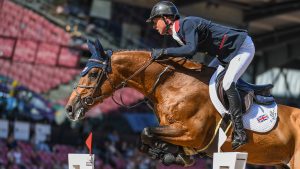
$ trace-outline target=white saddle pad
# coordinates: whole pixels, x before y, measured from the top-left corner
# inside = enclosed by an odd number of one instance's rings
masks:
[[[262,132],[262,133],[270,131],[275,125],[277,120],[278,115],[277,114],[277,105],[275,102],[271,105],[259,105],[255,103],[253,103],[248,113],[247,113],[243,116],[243,120],[244,128],[254,131],[258,132]],[[222,104],[220,100],[218,99],[216,89],[216,78],[219,73],[224,69],[222,66],[219,66],[215,73],[213,75],[210,80],[209,89],[210,97],[213,104],[222,117],[228,112]]]

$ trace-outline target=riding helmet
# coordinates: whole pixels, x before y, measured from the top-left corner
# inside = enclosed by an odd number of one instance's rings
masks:
[[[161,1],[154,5],[151,11],[150,17],[148,18],[146,22],[152,22],[153,19],[160,16],[173,16],[175,20],[176,19],[180,18],[180,15],[177,8],[172,2],[168,1]]]

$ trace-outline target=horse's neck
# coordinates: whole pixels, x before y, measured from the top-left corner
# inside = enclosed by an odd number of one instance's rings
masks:
[[[130,80],[128,82],[128,86],[133,88],[137,90],[145,95],[149,94],[149,93],[154,86],[155,82],[157,81],[159,76],[168,65],[170,66],[170,70],[166,71],[169,73],[165,73],[160,80],[165,81],[159,83],[159,85],[164,85],[164,82],[168,81],[166,76],[172,76],[176,74],[178,78],[182,78],[185,76],[192,76],[194,79],[199,81],[201,85],[208,86],[210,78],[213,72],[213,69],[207,67],[201,64],[196,64],[190,61],[186,61],[184,62],[180,61],[176,58],[173,60],[167,61],[164,63],[159,63],[155,62],[150,65],[143,71],[138,74]],[[151,59],[150,52],[146,51],[125,51],[121,52],[117,52],[112,58],[112,66],[114,70],[118,75],[118,82],[123,81],[129,77],[133,74],[143,66]],[[195,69],[190,70],[189,68],[195,68],[196,66],[200,70],[193,70]]]
[[[135,73],[142,67],[150,60],[150,52],[146,51],[123,51],[119,52],[116,52],[112,57],[112,68],[115,76],[114,81],[115,84],[119,84],[121,82],[126,80],[127,82],[127,86],[135,89],[144,94],[146,94],[147,88],[148,90],[147,83],[149,82],[149,78],[144,71],[141,72],[129,80],[127,79],[130,77]],[[143,79],[142,76],[146,76]]]

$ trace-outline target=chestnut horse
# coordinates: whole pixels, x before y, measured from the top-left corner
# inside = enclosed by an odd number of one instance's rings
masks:
[[[66,108],[68,116],[71,120],[77,120],[82,119],[87,111],[95,105],[100,103],[106,98],[113,95],[115,91],[125,86],[133,88],[145,95],[151,102],[155,113],[159,122],[159,126],[149,128],[142,133],[142,145],[148,145],[153,148],[151,155],[155,155],[155,146],[151,139],[159,140],[170,145],[175,145],[184,149],[202,150],[210,143],[218,127],[218,123],[222,118],[212,103],[209,94],[209,81],[215,69],[181,58],[166,56],[161,60],[152,61],[151,52],[147,51],[114,51],[110,57],[98,46],[97,50],[89,61],[98,64],[98,66],[93,66],[82,76],[70,97]],[[300,109],[295,108],[283,105],[278,105],[278,122],[272,130],[266,133],[260,133],[246,130],[249,137],[248,143],[236,150],[240,152],[248,152],[248,164],[276,166],[278,168],[287,168],[300,169]],[[230,135],[221,148],[225,152],[232,152]],[[228,133],[230,134],[233,128],[230,128]],[[190,154],[183,150],[183,153]]]

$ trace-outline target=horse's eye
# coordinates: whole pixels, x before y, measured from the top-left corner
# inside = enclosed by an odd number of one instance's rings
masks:
[[[93,78],[93,79],[97,78],[98,73],[97,72],[93,72],[89,74],[89,78]]]

